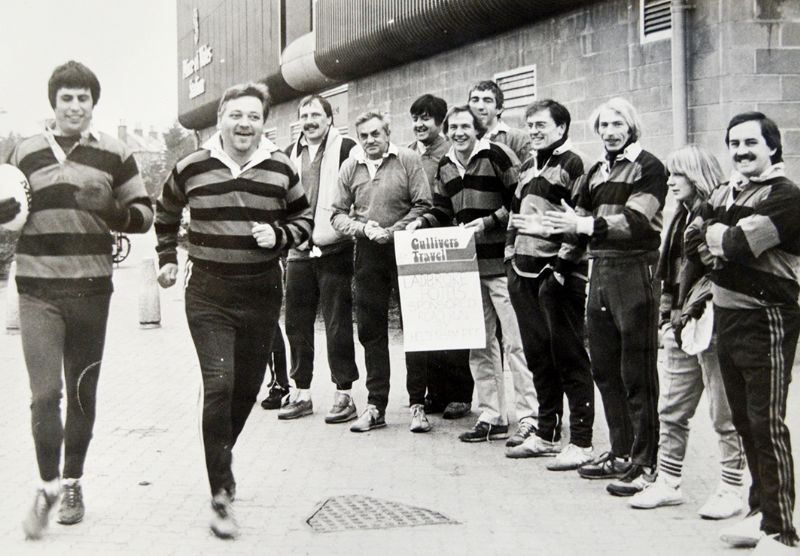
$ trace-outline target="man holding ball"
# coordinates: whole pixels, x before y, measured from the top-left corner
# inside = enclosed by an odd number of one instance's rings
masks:
[[[55,121],[42,132],[19,143],[9,159],[30,182],[31,212],[23,226],[16,253],[21,335],[32,395],[32,430],[41,482],[32,507],[22,524],[27,539],[39,539],[58,497],[62,494],[58,522],[68,525],[80,522],[85,512],[80,481],[94,423],[97,385],[102,358],[112,286],[111,230],[141,234],[149,229],[153,220],[153,209],[132,154],[119,140],[91,129],[92,112],[100,97],[100,84],[94,73],[81,63],[70,61],[54,69],[47,86]],[[0,223],[10,223],[22,208],[16,199],[0,199]],[[60,401],[66,388],[66,421],[62,426]],[[64,447],[64,468],[60,469],[62,443]]]

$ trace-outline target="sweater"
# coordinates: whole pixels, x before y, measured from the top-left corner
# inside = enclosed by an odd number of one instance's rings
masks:
[[[16,280],[19,292],[41,297],[78,296],[112,292],[112,238],[108,223],[95,213],[79,208],[74,197],[75,192],[85,187],[104,187],[109,189],[116,200],[128,210],[127,224],[119,230],[128,233],[144,233],[153,223],[153,208],[132,153],[122,142],[106,134],[90,130],[84,133],[73,147],[65,153],[56,140],[50,128],[41,133],[20,142],[10,157],[10,163],[18,167],[28,179],[32,192],[29,218],[22,229],[16,252],[17,270]]]
[[[493,129],[489,130],[485,136],[490,141],[503,144],[510,148],[515,154],[520,162],[526,161],[532,155],[532,146],[529,134],[524,131],[508,126],[509,125],[500,119]]]
[[[159,264],[177,263],[177,235],[184,207],[189,206],[189,260],[203,270],[218,276],[234,276],[259,274],[268,270],[284,249],[300,244],[310,237],[312,225],[311,211],[290,159],[273,144],[264,138],[248,163],[241,167],[230,159],[221,147],[219,134],[215,134],[203,147],[178,162],[165,184],[157,203],[155,227],[158,239]],[[276,245],[270,249],[259,247],[250,230],[255,223],[269,223],[275,231]]]

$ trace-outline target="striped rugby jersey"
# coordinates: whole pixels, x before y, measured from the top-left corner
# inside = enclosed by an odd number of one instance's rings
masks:
[[[157,202],[155,227],[158,239],[159,264],[177,263],[177,237],[183,208],[188,205],[190,217],[189,230],[189,259],[197,266],[213,274],[224,276],[258,274],[267,270],[270,263],[280,256],[281,251],[308,240],[312,229],[312,214],[295,169],[288,156],[264,137],[249,163],[240,168],[223,152],[218,132],[203,147],[178,162],[168,179]],[[268,249],[259,247],[250,230],[257,223],[269,223],[274,229],[277,241],[275,247]]]
[[[122,231],[128,233],[143,233],[149,229],[153,220],[152,203],[147,193],[132,154],[122,142],[106,134],[91,130],[84,132],[76,144],[66,153],[58,144],[50,128],[41,133],[19,142],[9,161],[27,176],[32,192],[30,214],[21,234],[17,248],[17,284],[20,292],[39,296],[86,295],[112,292],[112,238],[108,224],[96,214],[78,207],[73,194],[85,187],[108,187],[115,199],[128,209],[128,225]]]
[[[644,150],[635,141],[618,154],[612,166],[606,158],[596,163],[576,184],[576,211],[582,215],[590,215],[594,218],[593,229],[589,244],[589,257],[614,257],[646,254],[656,258],[660,244],[660,234],[662,227],[662,214],[667,192],[666,171],[662,163],[652,154]]]
[[[584,172],[584,163],[581,157],[573,151],[571,143],[568,139],[554,149],[536,152],[534,156],[525,161],[520,170],[519,183],[512,202],[511,212],[517,214],[533,214],[541,216],[548,211],[563,211],[561,200],[571,204],[574,191],[573,187],[577,180]],[[514,270],[519,276],[536,277],[545,269],[550,268],[564,275],[575,273],[586,278],[588,269],[585,253],[585,242],[581,242],[576,234],[567,235],[561,234],[545,236],[522,234],[512,227],[508,228],[506,246],[506,258],[511,258]]]
[[[461,167],[453,147],[441,158],[434,182],[433,210],[423,216],[424,226],[450,226],[454,220],[461,225],[482,217],[485,227],[484,231],[475,235],[479,272],[482,277],[505,275],[503,264],[508,212],[514,192],[517,186],[519,171],[519,160],[509,147],[483,139],[478,142],[465,168]],[[463,176],[459,167],[464,169]]]
[[[704,230],[711,224],[720,223],[729,227],[721,234],[722,257],[716,258],[710,275],[713,283],[712,290],[714,304],[724,308],[747,309],[796,304],[800,290],[798,284],[797,269],[800,262],[800,188],[779,172],[764,181],[751,181],[734,196],[735,187],[729,184],[718,187],[701,209],[700,219],[705,223]]]

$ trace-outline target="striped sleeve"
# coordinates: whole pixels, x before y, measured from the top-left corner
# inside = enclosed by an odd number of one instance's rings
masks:
[[[434,178],[433,191],[433,208],[428,212],[422,216],[423,226],[428,227],[448,226],[451,225],[455,216],[451,198],[445,194],[444,184],[441,178],[441,172],[444,165],[449,163],[444,157],[438,168]]]
[[[153,206],[142,179],[134,156],[126,146],[115,171],[112,174],[112,188],[114,196],[127,210],[127,222],[120,230],[126,233],[144,233],[152,226],[154,218]]]
[[[162,188],[162,192],[156,203],[155,228],[157,239],[157,245],[156,249],[159,259],[159,267],[169,263],[177,264],[177,238],[183,209],[187,202],[186,192],[182,187],[186,184],[180,177],[179,170],[182,166],[182,160],[171,172]]]
[[[289,183],[286,195],[286,219],[274,225],[278,244],[282,250],[305,242],[310,238],[313,224],[312,212],[296,171],[288,157],[284,162],[289,179]]]
[[[575,234],[563,234],[561,244],[555,266],[555,270],[562,274],[568,274],[572,272],[577,264],[583,260],[588,242],[588,237]],[[575,208],[575,202],[571,196],[574,186],[584,174],[584,165],[580,156],[573,153],[567,153],[572,156],[565,155],[566,160],[562,169],[564,183],[568,190],[565,201]]]

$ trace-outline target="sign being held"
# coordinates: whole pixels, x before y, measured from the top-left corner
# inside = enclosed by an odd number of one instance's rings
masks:
[[[399,290],[403,322],[405,351],[425,351],[451,349],[485,348],[485,333],[478,268],[473,231],[460,226],[418,230],[411,232],[399,231],[394,234],[394,241],[398,273]]]

